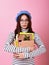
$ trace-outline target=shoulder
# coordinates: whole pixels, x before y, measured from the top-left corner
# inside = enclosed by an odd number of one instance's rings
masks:
[[[39,39],[40,37],[39,33],[35,32],[34,35],[35,39]]]
[[[34,31],[34,36],[39,36],[39,33],[35,32]]]
[[[14,37],[15,35],[15,33],[14,32],[10,32],[9,35],[9,37]]]

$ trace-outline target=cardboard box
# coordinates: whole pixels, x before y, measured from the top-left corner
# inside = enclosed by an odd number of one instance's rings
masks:
[[[19,47],[34,47],[34,45],[35,45],[33,40],[29,41],[25,41],[19,42]]]
[[[34,47],[35,43],[34,45],[34,33],[30,33],[20,32],[20,34],[17,41],[16,39],[15,41],[15,45],[18,47]]]

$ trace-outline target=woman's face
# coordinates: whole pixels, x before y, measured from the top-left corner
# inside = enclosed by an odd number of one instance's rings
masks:
[[[21,28],[26,29],[28,25],[29,22],[27,16],[26,15],[22,15],[21,17],[20,24]]]

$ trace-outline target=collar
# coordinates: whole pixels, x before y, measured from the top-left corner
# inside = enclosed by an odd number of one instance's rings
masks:
[[[21,28],[21,31],[24,32],[28,32],[29,28],[25,29]]]

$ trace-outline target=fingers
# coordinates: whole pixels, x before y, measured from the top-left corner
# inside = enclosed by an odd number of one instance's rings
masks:
[[[16,58],[20,57],[19,56],[19,55],[20,54],[16,53],[12,55]]]
[[[13,54],[14,57],[20,59],[24,59],[24,53],[17,53]]]
[[[34,50],[35,48],[34,47],[30,47],[30,52]]]

